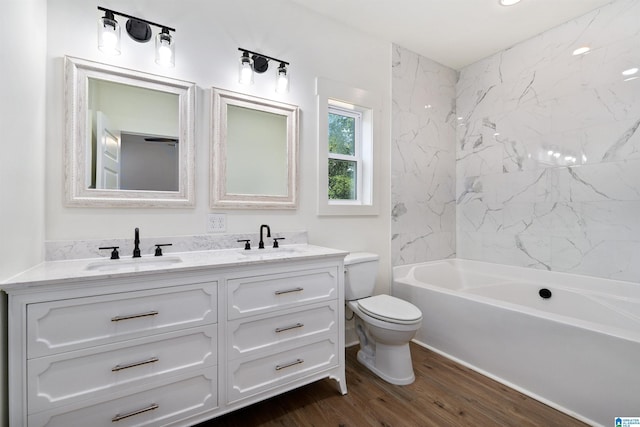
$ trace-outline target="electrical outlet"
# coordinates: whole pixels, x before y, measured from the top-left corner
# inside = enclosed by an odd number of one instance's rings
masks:
[[[218,213],[208,213],[207,228],[207,233],[219,233],[226,232],[226,214]]]

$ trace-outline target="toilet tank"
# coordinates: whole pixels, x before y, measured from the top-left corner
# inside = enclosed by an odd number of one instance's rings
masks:
[[[373,295],[378,267],[379,255],[371,253],[358,252],[356,253],[351,253],[345,257],[344,263],[345,267],[345,301],[354,300],[364,298]]]

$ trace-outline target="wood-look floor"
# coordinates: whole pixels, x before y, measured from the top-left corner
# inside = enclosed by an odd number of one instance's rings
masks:
[[[199,425],[196,427],[308,426],[325,427],[381,426],[385,427],[410,426],[559,426],[566,427],[587,425],[579,421],[433,352],[412,343],[411,348],[416,381],[408,386],[396,386],[386,383],[362,366],[356,359],[357,346],[349,347],[346,352],[347,357],[346,370],[348,394],[344,396],[340,395],[333,380],[322,380]]]

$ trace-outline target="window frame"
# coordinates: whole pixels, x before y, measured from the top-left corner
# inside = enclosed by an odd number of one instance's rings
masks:
[[[357,215],[361,216],[374,215],[379,215],[379,195],[381,171],[380,167],[381,151],[380,136],[381,100],[377,95],[367,90],[351,87],[341,83],[318,77],[316,81],[317,118],[317,178],[317,212],[319,216],[332,215]],[[358,112],[362,114],[361,126],[361,155],[363,160],[358,172],[362,174],[358,184],[363,186],[360,193],[359,201],[332,199],[328,199],[328,161],[329,157],[328,140],[328,118],[329,106]]]

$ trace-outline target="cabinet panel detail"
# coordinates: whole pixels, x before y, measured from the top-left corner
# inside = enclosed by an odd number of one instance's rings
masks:
[[[99,403],[79,405],[68,405],[56,410],[42,412],[29,416],[29,427],[36,427],[45,426],[52,427],[87,426],[96,427],[117,427],[150,426],[164,425],[217,407],[217,380],[215,368],[210,368],[204,372],[172,380],[169,384],[162,385],[145,391],[135,393]]]
[[[148,379],[177,374],[189,370],[216,365],[217,345],[217,325],[210,325],[151,337],[34,359],[28,361],[28,381],[29,413],[32,413],[71,403],[75,401],[109,393],[121,388],[145,383]]]
[[[249,358],[232,360],[228,364],[228,380],[227,401],[230,403],[263,391],[329,368],[338,364],[338,352],[337,343],[330,337],[323,340],[260,358],[253,359]]]
[[[232,279],[227,282],[229,299],[228,304],[228,316],[230,320],[269,312],[302,304],[324,301],[338,298],[337,280],[337,268],[327,268],[325,269],[312,269],[305,271]]]
[[[227,324],[228,355],[230,359],[246,356],[255,353],[271,352],[284,347],[315,340],[322,334],[330,334],[335,335],[337,331],[337,301],[304,306],[288,310],[284,313],[274,316],[257,316],[246,319],[231,321]]]
[[[27,307],[28,337],[27,345],[29,358],[44,356],[86,347],[116,342],[151,334],[157,334],[179,329],[217,322],[217,292],[216,283],[162,289],[153,291],[128,292],[97,297],[90,297],[31,304]]]

